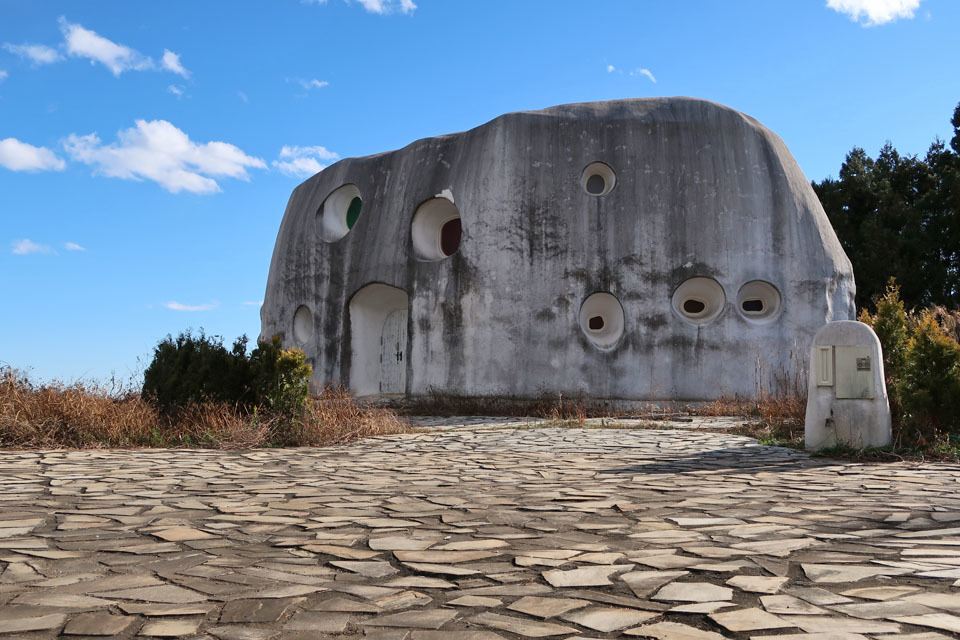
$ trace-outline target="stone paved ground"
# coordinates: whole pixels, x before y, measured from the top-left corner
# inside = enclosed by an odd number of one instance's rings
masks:
[[[0,452],[0,635],[25,638],[135,636],[239,639],[362,638],[392,640],[645,637],[662,639],[763,638],[830,640],[956,637],[960,629],[960,467],[928,464],[865,465],[811,459],[801,452],[764,447],[745,437],[683,430],[514,429],[490,420],[469,426],[370,440],[338,448],[226,452],[181,450]]]

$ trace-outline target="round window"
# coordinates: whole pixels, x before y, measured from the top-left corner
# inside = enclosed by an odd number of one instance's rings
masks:
[[[779,312],[781,304],[781,297],[779,291],[770,283],[759,280],[754,280],[743,285],[738,294],[738,308],[742,316],[748,320],[756,322],[765,322],[774,319]]]
[[[611,293],[594,293],[586,299],[581,307],[579,315],[579,321],[581,328],[590,342],[600,349],[611,349],[617,345],[624,333],[624,314],[622,306],[618,299]]]
[[[690,297],[684,300],[683,303],[683,312],[691,316],[695,316],[703,313],[706,308],[706,302],[700,299]]]
[[[685,281],[677,288],[672,297],[672,306],[680,316],[696,324],[703,325],[715,319],[723,310],[726,300],[722,286],[715,279],[703,277],[695,277]]]
[[[595,162],[588,165],[583,171],[581,175],[581,185],[585,192],[593,196],[603,196],[608,194],[614,187],[616,183],[616,176],[611,167],[604,163],[600,162]]]
[[[360,215],[363,203],[358,187],[353,184],[346,184],[331,192],[321,205],[317,212],[317,227],[321,238],[327,242],[334,242],[344,237],[355,225]]]
[[[411,223],[411,234],[415,256],[421,261],[434,261],[441,260],[457,252],[460,248],[462,236],[462,222],[458,209],[452,201],[443,197],[438,197],[426,201],[417,208]]]

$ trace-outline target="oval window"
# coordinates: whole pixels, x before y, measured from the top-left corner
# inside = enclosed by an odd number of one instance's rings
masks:
[[[702,314],[706,308],[706,303],[700,299],[688,298],[683,303],[683,308],[684,312],[692,316]]]
[[[358,219],[362,206],[362,201],[360,197],[356,196],[351,201],[346,214],[346,225],[348,229],[352,229]]]
[[[760,280],[754,280],[743,285],[738,294],[738,307],[742,316],[746,319],[753,322],[766,322],[775,318],[778,314],[781,304],[781,297],[778,289],[768,282]]]
[[[438,261],[450,256],[458,251],[462,240],[462,223],[459,211],[452,201],[444,197],[437,197],[426,201],[418,207],[411,222],[411,236],[415,257],[422,261]]]
[[[606,164],[601,162],[594,162],[585,167],[581,175],[581,186],[587,194],[594,196],[603,196],[608,194],[614,187],[616,183],[616,176],[612,168]]]
[[[683,282],[675,291],[672,297],[672,303],[676,312],[685,319],[696,324],[702,325],[711,321],[721,313],[726,301],[725,293],[721,285],[715,279],[704,277],[694,277]]]
[[[462,229],[460,218],[454,218],[444,223],[441,228],[440,233],[440,248],[444,256],[450,256],[458,250],[460,245]]]
[[[581,307],[579,315],[579,322],[582,330],[590,342],[598,348],[605,350],[614,348],[620,341],[624,334],[625,326],[624,313],[621,303],[614,295],[604,292],[592,294],[586,299]]]
[[[606,182],[602,176],[598,174],[593,174],[588,179],[586,183],[586,189],[589,194],[594,195],[601,195],[605,190],[606,186]]]
[[[317,228],[321,238],[326,242],[336,242],[345,236],[355,225],[360,215],[362,207],[362,199],[358,187],[353,184],[347,184],[338,188],[329,194],[317,211]]]

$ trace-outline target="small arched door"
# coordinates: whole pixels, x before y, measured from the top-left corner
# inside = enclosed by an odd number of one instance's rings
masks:
[[[387,316],[383,326],[381,337],[381,360],[380,393],[387,394],[405,394],[407,358],[406,354],[407,336],[407,321],[408,313],[406,309],[400,309],[392,312]]]

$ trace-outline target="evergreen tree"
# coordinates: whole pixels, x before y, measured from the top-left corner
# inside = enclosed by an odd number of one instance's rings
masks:
[[[845,251],[852,262],[857,286],[857,306],[863,308],[883,295],[888,281],[893,276],[900,286],[902,298],[908,307],[922,307],[938,304],[953,308],[960,306],[960,103],[951,118],[955,134],[948,149],[939,139],[931,145],[925,157],[901,156],[888,141],[874,161],[862,148],[851,149],[841,167],[838,179],[828,178],[819,183],[812,183]]]

